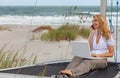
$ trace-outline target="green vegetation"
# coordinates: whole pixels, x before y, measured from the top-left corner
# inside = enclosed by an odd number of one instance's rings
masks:
[[[21,53],[18,51],[16,52],[8,50],[9,51],[4,51],[5,47],[4,45],[4,47],[0,49],[0,69],[8,68],[15,67],[22,66],[30,64],[34,64],[36,62],[37,56],[33,56],[31,55],[32,56],[28,58],[28,56],[26,59],[25,54],[27,53]]]
[[[59,28],[55,30],[51,31],[50,31],[47,33],[42,34],[41,37],[42,40],[46,40],[55,41],[66,40],[70,41],[68,40],[74,40],[77,36],[78,35],[77,30],[79,29],[76,29],[80,27],[74,26],[64,25]]]
[[[68,24],[64,24],[66,25],[63,25],[56,29],[48,31],[49,32],[41,33],[43,34],[39,36],[39,38],[34,37],[36,36],[32,36],[31,40],[38,39],[44,40],[47,41],[55,41],[66,40],[71,41],[69,40],[74,40],[79,36],[81,36],[85,38],[88,38],[90,32],[88,28],[77,26],[79,25]]]
[[[90,32],[89,29],[82,27],[81,29],[80,27],[76,25],[71,25],[68,24],[64,25],[57,29],[52,31],[50,31],[47,33],[42,34],[41,39],[44,40],[49,41],[47,40],[52,41],[57,41],[64,40],[68,40],[68,41],[76,39],[77,36],[82,36],[86,38],[88,38]]]
[[[90,34],[90,30],[87,28],[83,27],[79,30],[79,34],[84,37],[87,38],[88,38],[89,34]]]
[[[43,70],[39,73],[38,78],[43,78],[45,76],[48,66],[45,66]]]

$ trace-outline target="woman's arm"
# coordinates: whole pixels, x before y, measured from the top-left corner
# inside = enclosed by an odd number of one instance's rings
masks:
[[[93,30],[90,26],[90,34],[88,40],[90,48],[90,50],[92,50],[93,38],[95,31],[96,30]]]
[[[114,46],[108,46],[108,53],[102,54],[95,54],[96,57],[112,57],[114,53]]]
[[[91,51],[92,49],[93,39],[93,35],[95,34],[91,33],[90,34],[88,40],[90,48]]]

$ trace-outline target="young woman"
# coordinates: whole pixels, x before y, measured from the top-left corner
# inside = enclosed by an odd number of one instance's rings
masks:
[[[108,27],[107,21],[106,20],[102,15],[98,14],[99,15],[94,15],[93,17],[92,26],[90,28],[91,33],[90,34],[88,41],[90,46],[91,54],[91,56],[96,57],[101,57],[101,59],[95,59],[97,60],[93,59],[91,60],[89,59],[83,60],[81,57],[75,56],[70,63],[66,68],[65,70],[62,70],[58,73],[62,74],[66,74],[70,76],[72,76],[81,75],[90,71],[90,70],[99,69],[105,68],[107,65],[107,59],[105,58],[110,57],[112,57],[114,52],[114,40],[110,31]]]

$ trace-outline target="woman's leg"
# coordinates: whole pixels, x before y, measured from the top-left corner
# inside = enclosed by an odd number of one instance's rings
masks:
[[[70,69],[75,67],[80,64],[83,60],[81,57],[75,56],[72,60],[68,65],[66,68],[66,69]]]
[[[102,69],[106,67],[107,67],[107,59],[98,59],[96,60],[91,60],[92,68],[92,70],[97,69]]]
[[[68,65],[65,70],[62,70],[58,73],[63,74],[67,74],[71,76],[72,76],[73,73],[72,73],[70,69],[77,67],[83,60],[81,57],[75,56],[72,60]]]
[[[73,73],[73,75],[81,75],[90,71],[91,70],[98,69],[102,69],[106,67],[107,67],[107,60],[105,59],[99,59],[95,60],[85,60],[76,67],[72,69],[70,69]]]
[[[84,74],[90,71],[90,70],[99,69],[105,68],[107,65],[107,60],[105,59],[100,59],[96,60],[83,60],[82,62],[75,66],[73,63],[74,67],[70,68],[68,68],[65,72],[66,74],[70,74],[71,75],[72,73],[73,76],[80,75]]]
[[[91,60],[85,60],[83,61],[82,61],[79,65],[75,67],[70,69],[73,74],[73,76],[81,75],[90,71],[92,67],[92,65],[90,61]]]

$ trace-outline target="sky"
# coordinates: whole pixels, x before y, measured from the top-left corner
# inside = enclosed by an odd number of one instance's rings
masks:
[[[100,4],[100,0],[4,0],[0,0],[0,6],[9,6],[7,5],[14,6],[34,6],[36,4],[38,6],[57,6],[55,5],[60,6],[69,6],[73,5],[74,6],[78,5],[83,6],[99,6]],[[111,4],[111,0],[107,0],[109,6]],[[116,2],[117,0],[113,0],[113,5],[116,5]],[[119,5],[120,4],[120,0],[117,1],[119,1]],[[37,3],[35,2],[37,1]]]

